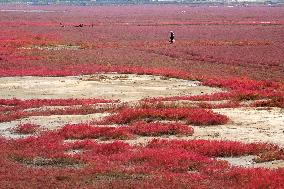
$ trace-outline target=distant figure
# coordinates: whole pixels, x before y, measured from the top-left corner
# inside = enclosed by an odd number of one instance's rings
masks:
[[[78,24],[80,25],[75,25],[75,27],[83,27],[85,25],[82,24]]]
[[[175,42],[174,38],[174,34],[173,31],[170,31],[170,40],[169,41],[171,44]]]
[[[61,22],[60,25],[61,27],[65,27],[64,26]]]

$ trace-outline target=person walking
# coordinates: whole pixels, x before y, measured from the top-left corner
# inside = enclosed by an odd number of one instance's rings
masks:
[[[169,41],[171,44],[175,42],[175,40],[174,37],[175,39],[174,32],[172,31],[170,31],[170,40]]]

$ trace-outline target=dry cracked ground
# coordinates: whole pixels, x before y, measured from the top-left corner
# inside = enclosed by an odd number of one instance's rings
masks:
[[[197,81],[192,81],[148,75],[122,74],[111,73],[109,74],[102,74],[62,77],[6,77],[0,78],[0,98],[5,99],[13,98],[24,99],[45,99],[88,98],[109,99],[118,100],[122,103],[134,104],[142,99],[150,97],[161,97],[206,94],[224,91],[222,89],[203,86]],[[283,148],[284,146],[284,110],[279,108],[266,109],[252,108],[235,108],[213,109],[213,111],[220,113],[229,117],[230,121],[227,125],[208,126],[204,127],[194,126],[194,135],[189,137],[165,136],[160,138],[199,139],[222,140],[229,140],[245,142],[266,142],[276,144]],[[68,123],[87,123],[95,120],[99,120],[110,114],[108,113],[97,113],[86,115],[66,115],[36,116],[20,119],[9,122],[0,123],[0,135],[9,138],[27,137],[29,135],[22,135],[12,132],[13,128],[20,124],[27,123],[33,123],[39,125],[45,130],[56,129]],[[253,156],[242,156],[244,157],[223,158],[233,165],[252,167],[264,167],[271,168],[284,167],[284,161],[275,161],[263,163],[257,163],[253,162]],[[127,141],[131,144],[144,144],[153,137],[140,137],[136,139]]]

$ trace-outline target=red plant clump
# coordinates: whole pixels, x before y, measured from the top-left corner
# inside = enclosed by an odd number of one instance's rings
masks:
[[[132,124],[130,126],[129,130],[135,134],[143,136],[151,136],[170,135],[192,135],[193,133],[193,128],[192,128],[189,126],[177,123],[158,123],[160,122],[148,123],[143,121],[139,121]]]
[[[21,111],[18,112],[18,111],[14,112],[13,112],[5,114],[0,115],[0,122],[7,122],[21,118],[26,117],[27,117],[27,114]]]
[[[180,108],[172,108],[150,109],[152,108],[145,109],[141,108],[133,109],[127,108],[118,112],[118,113],[105,118],[106,119],[101,122],[104,123],[114,123],[123,124],[142,119],[165,119],[176,120],[185,119],[189,124],[202,125],[211,125],[226,124],[229,120],[226,116],[215,113],[213,111],[209,110],[202,109]]]
[[[189,171],[196,171],[209,164],[214,164],[214,160],[209,159],[209,158],[193,152],[186,152],[181,150],[177,150],[173,148],[163,149],[158,150],[156,149],[144,148],[146,149],[142,149],[136,153],[131,154],[131,155],[127,160],[130,164],[143,165],[144,167],[148,167],[148,171],[168,171],[176,173],[186,173]]]
[[[105,110],[99,106],[87,105],[83,105],[85,106],[73,106],[61,108],[51,108],[30,110],[26,107],[24,107],[28,109],[22,111],[20,107],[19,110],[15,110],[13,111],[9,109],[8,111],[6,110],[2,112],[5,114],[0,115],[0,122],[5,122],[12,121],[17,119],[24,118],[32,116],[41,116],[60,115],[83,115],[97,113],[105,111]],[[110,104],[104,109],[109,109],[111,108],[115,109],[115,105],[114,104]]]
[[[32,134],[38,131],[39,130],[39,126],[35,124],[25,123],[27,124],[21,124],[17,126],[14,130],[16,132],[22,134]]]
[[[185,72],[181,70],[174,70],[166,68],[161,67],[149,69],[148,68],[144,68],[140,66],[108,66],[96,64],[83,64],[79,65],[65,66],[61,68],[59,69],[61,70],[52,70],[44,68],[44,67],[31,70],[32,69],[25,69],[21,68],[12,70],[8,73],[4,68],[2,71],[0,67],[0,76],[4,77],[7,76],[24,76],[28,75],[39,76],[73,76],[85,74],[85,75],[90,74],[106,72],[129,73],[133,73],[142,75],[143,74],[160,75],[170,77],[181,78],[185,79],[190,78],[195,78],[189,73]]]
[[[87,114],[100,112],[100,111],[94,108],[63,108],[65,109],[61,109],[49,110],[51,109],[40,111],[34,111],[30,112],[26,111],[14,111],[6,113],[2,115],[0,115],[0,122],[7,122],[22,118],[33,116],[41,116],[60,115],[70,115],[83,114],[81,115]]]
[[[171,101],[182,100],[201,101],[210,101],[229,100],[233,100],[237,101],[246,100],[255,100],[264,98],[269,97],[269,94],[262,91],[244,90],[235,90],[237,91],[219,92],[211,94],[196,95],[190,96],[179,96],[156,98],[145,99],[145,101],[153,102],[158,101]]]
[[[45,157],[50,158],[58,157],[62,157],[63,155],[62,151],[64,150],[64,146],[62,144],[63,137],[62,137],[57,134],[53,132],[44,132],[38,136],[33,136],[26,138],[10,141],[11,144],[16,145],[16,148],[11,151],[12,154],[13,152],[15,156],[19,156],[25,158]]]
[[[31,116],[39,116],[60,115],[64,115],[87,114],[101,112],[102,110],[99,105],[103,103],[107,103],[106,108],[110,107],[114,108],[117,101],[100,99],[33,99],[29,100],[11,99],[0,99],[0,113],[2,113],[0,116],[0,122],[6,122],[14,120]],[[63,106],[61,107],[54,108],[50,106]],[[41,107],[45,107],[45,109],[40,109]],[[40,108],[38,109],[32,109],[34,108]]]
[[[157,122],[153,123],[149,123],[140,121],[134,123],[129,126],[110,127],[102,126],[95,126],[83,124],[71,125],[66,125],[58,130],[58,134],[66,139],[82,139],[91,138],[104,140],[115,139],[121,140],[130,139],[134,138],[135,135],[146,136],[150,136],[173,135],[193,135],[193,129],[189,126],[176,123],[172,124],[166,123],[159,123]]]
[[[142,100],[146,103],[156,103],[164,101],[177,101],[181,100],[198,101],[214,101],[229,100],[232,102],[226,102],[229,104],[223,104],[224,107],[234,107],[239,106],[239,102],[251,100],[260,100],[255,102],[251,105],[254,107],[262,106],[273,107],[283,107],[284,105],[283,98],[284,100],[284,93],[280,90],[282,90],[283,86],[280,87],[272,88],[265,87],[261,87],[266,89],[265,90],[255,89],[257,90],[252,90],[238,89],[226,92],[219,92],[211,94],[198,95],[192,96],[179,96],[167,97],[149,98]],[[222,108],[222,104],[217,105],[205,106],[203,107],[205,108]]]
[[[284,108],[284,94],[281,96],[277,96],[272,98],[268,100],[257,101],[252,104],[253,107],[277,107]]]
[[[153,148],[179,148],[190,151],[194,151],[200,154],[211,157],[229,157],[233,156],[252,155],[259,155],[264,156],[268,153],[273,152],[276,154],[279,159],[283,159],[283,154],[283,150],[278,147],[274,145],[257,143],[247,144],[231,141],[219,141],[197,140],[187,141],[173,140],[169,141],[165,140],[154,140],[148,144],[148,147]]]
[[[275,82],[271,81],[267,81],[261,80],[263,81],[258,81],[246,78],[237,78],[225,79],[216,78],[212,79],[205,79],[203,82],[203,84],[210,86],[220,87],[224,87],[228,88],[232,90],[240,90],[255,91],[262,90],[266,91],[278,89],[283,89],[284,86],[283,83]]]
[[[59,130],[59,135],[65,137],[63,138],[72,139],[77,139],[92,138],[96,138],[104,140],[113,139],[129,139],[133,137],[131,132],[129,132],[127,128],[123,127],[117,127],[119,128],[111,127],[99,127],[87,125],[81,124],[83,125],[66,125]]]
[[[15,108],[12,110],[19,109],[23,109],[40,107],[45,106],[63,106],[82,105],[89,105],[101,103],[112,103],[116,101],[101,99],[33,99],[29,100],[13,99],[0,99],[0,105],[9,106],[11,106]]]

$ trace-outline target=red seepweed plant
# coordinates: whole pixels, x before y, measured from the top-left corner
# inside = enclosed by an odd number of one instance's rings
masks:
[[[33,134],[37,132],[38,130],[39,132],[39,125],[27,123],[25,124],[21,124],[17,126],[14,130],[16,133],[25,134]]]
[[[156,122],[148,123],[144,121],[137,121],[139,122],[135,122],[128,127],[130,127],[129,129],[132,133],[143,136],[151,136],[170,135],[192,135],[194,131],[193,132],[193,128],[187,125],[182,124],[178,123],[164,123]]]
[[[157,122],[149,123],[140,121],[132,124],[128,125],[113,127],[105,126],[101,126],[82,124],[70,125],[66,125],[58,130],[58,134],[66,139],[93,139],[108,140],[113,139],[122,140],[133,139],[136,135],[143,136],[151,136],[174,135],[183,135],[187,136],[193,134],[193,129],[189,126],[178,123],[161,123]]]
[[[200,109],[186,108],[161,108],[155,109],[147,108],[145,109],[141,108],[133,109],[129,108],[125,108],[118,112],[118,113],[105,118],[102,122],[102,124],[107,124],[114,123],[123,124],[132,122],[137,120],[150,119],[150,120],[155,119],[178,120],[183,119],[187,121],[187,123],[197,125],[211,125],[226,124],[229,120],[226,116],[215,113],[211,110]]]
[[[115,139],[129,139],[133,138],[132,133],[125,127],[124,126],[115,128],[116,127],[109,127],[95,126],[80,124],[78,125],[66,125],[63,127],[58,131],[60,136],[62,136],[67,139],[80,139],[91,138],[104,140]]]
[[[94,113],[101,112],[111,108],[115,109],[118,101],[99,99],[38,99],[34,100],[6,99],[0,99],[0,112],[4,112],[0,116],[0,122],[6,122],[11,121],[22,118],[33,116],[38,116],[61,115],[73,115],[80,114],[82,115]]]

